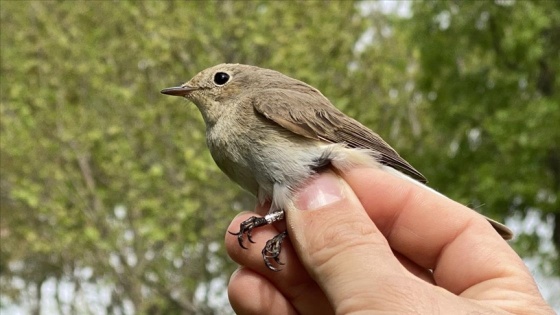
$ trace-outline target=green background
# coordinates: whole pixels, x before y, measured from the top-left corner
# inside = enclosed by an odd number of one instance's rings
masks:
[[[17,304],[38,315],[40,309],[66,314],[210,314],[231,312],[223,288],[235,266],[225,255],[223,244],[224,230],[237,211],[253,209],[254,200],[225,177],[216,167],[205,146],[203,122],[194,104],[159,94],[160,89],[185,82],[202,69],[223,62],[240,62],[274,69],[318,87],[338,108],[376,131],[427,177],[431,186],[454,199],[496,219],[510,222],[518,234],[512,245],[520,255],[532,260],[545,277],[559,275],[560,221],[560,1],[449,1],[400,3],[382,2],[216,2],[148,1],[140,2],[96,1],[1,1],[1,48],[0,309],[10,310]],[[560,293],[554,291],[549,299],[560,300]]]

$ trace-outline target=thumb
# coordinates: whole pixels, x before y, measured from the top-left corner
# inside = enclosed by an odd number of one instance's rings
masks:
[[[287,207],[287,220],[290,239],[300,259],[307,270],[324,291],[334,306],[357,303],[356,297],[362,297],[369,292],[375,295],[375,286],[381,286],[389,279],[402,278],[406,273],[393,254],[386,239],[371,220],[349,185],[341,178],[331,171],[318,175],[297,193],[294,200],[294,207]],[[374,300],[380,297],[371,296]]]

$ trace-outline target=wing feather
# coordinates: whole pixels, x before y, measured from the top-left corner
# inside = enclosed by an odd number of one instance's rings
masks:
[[[415,169],[378,135],[357,121],[345,115],[335,107],[316,89],[309,87],[308,91],[298,91],[282,89],[268,89],[252,98],[252,103],[255,110],[262,115],[288,130],[298,135],[331,143],[344,143],[349,147],[367,149],[380,153],[380,162],[396,169],[423,183],[427,182],[426,178]]]

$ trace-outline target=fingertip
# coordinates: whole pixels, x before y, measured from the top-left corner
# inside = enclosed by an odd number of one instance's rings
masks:
[[[405,270],[394,256],[386,240],[371,220],[348,184],[334,173],[326,172],[318,175],[299,191],[299,198],[306,194],[303,199],[297,199],[295,204],[313,211],[301,211],[297,207],[287,209],[287,215],[290,237],[298,255],[308,271],[326,293],[333,305],[351,299],[355,296],[378,286],[384,286],[383,282],[374,279],[386,279],[388,274],[405,274]],[[318,201],[312,199],[317,197]]]
[[[313,180],[304,187],[295,195],[295,204],[298,210],[316,210],[343,199],[344,195],[345,186],[341,178],[331,171],[327,171],[312,179]]]

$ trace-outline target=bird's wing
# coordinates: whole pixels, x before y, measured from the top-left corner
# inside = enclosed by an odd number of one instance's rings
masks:
[[[313,90],[312,93],[307,93],[284,89],[268,89],[252,98],[253,107],[259,113],[286,129],[296,134],[306,137],[332,143],[344,143],[349,147],[367,149],[380,153],[380,162],[394,168],[423,183],[427,182],[426,178],[406,161],[378,135],[360,123],[342,113],[323,96],[319,93]]]

